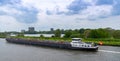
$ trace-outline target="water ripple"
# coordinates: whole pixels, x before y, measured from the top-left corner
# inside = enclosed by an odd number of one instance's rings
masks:
[[[106,50],[100,50],[98,51],[103,52],[114,53],[119,53],[120,55],[120,52],[116,51],[112,51]]]

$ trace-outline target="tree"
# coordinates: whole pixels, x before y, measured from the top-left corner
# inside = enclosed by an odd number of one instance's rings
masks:
[[[110,36],[110,34],[108,33],[109,32],[104,29],[100,29],[102,28],[98,29],[91,30],[90,34],[90,38],[109,38]]]
[[[91,30],[89,38],[99,38],[97,30]]]
[[[120,30],[117,30],[113,32],[113,37],[119,39],[120,39]]]
[[[0,38],[5,38],[7,35],[6,31],[5,33],[1,33],[0,31]]]
[[[89,38],[91,30],[85,30],[83,36],[84,34],[84,38]]]
[[[85,30],[84,28],[81,28],[79,31],[80,34],[84,34]]]
[[[113,33],[115,30],[111,28],[107,27],[109,28],[105,28],[105,29],[109,34],[112,39],[113,37]]]
[[[64,37],[67,38],[71,37],[72,34],[72,30],[66,30],[65,33]]]
[[[54,32],[55,36],[56,37],[61,37],[61,33],[60,29],[55,30],[55,34]]]

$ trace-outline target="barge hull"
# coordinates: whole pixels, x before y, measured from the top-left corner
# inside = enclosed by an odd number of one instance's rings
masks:
[[[6,38],[6,41],[11,43],[22,44],[33,45],[40,46],[44,46],[58,48],[67,49],[76,50],[80,50],[93,51],[97,51],[98,49],[98,47],[94,48],[82,48],[76,47],[72,47],[70,43],[64,43],[52,42],[46,41],[34,40],[20,39],[16,38],[18,39],[14,38]]]

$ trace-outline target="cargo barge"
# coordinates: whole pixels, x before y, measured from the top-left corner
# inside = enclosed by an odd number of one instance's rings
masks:
[[[44,46],[51,47],[60,48],[67,49],[78,50],[82,50],[93,51],[97,51],[98,49],[98,45],[94,43],[88,43],[82,42],[82,39],[80,38],[72,38],[72,42],[57,42],[49,41],[35,40],[24,39],[18,38],[6,38],[6,41],[11,43],[24,44],[31,45]]]

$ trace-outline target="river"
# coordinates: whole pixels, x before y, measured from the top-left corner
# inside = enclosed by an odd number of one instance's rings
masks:
[[[80,51],[71,50],[59,49],[45,47],[35,46],[26,45],[16,44],[6,42],[6,40],[4,39],[0,39],[0,61],[120,61],[120,47],[106,46],[100,46],[98,52],[94,52]]]

